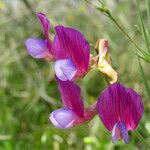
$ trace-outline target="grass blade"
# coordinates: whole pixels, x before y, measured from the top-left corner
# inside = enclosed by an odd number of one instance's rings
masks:
[[[147,12],[147,16],[148,30],[148,38],[150,35],[150,1],[148,0],[146,0]]]
[[[150,51],[149,43],[146,31],[144,24],[144,21],[143,16],[141,11],[140,6],[139,0],[135,0],[137,1],[137,6],[140,19],[140,20],[142,31],[144,38],[147,48],[147,49],[150,53]]]
[[[150,88],[146,77],[142,66],[140,60],[138,56],[138,60],[141,74],[144,85],[148,98],[150,99]]]

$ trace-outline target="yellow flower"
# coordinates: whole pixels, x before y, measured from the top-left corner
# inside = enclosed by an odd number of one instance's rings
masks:
[[[111,63],[111,59],[108,49],[108,41],[105,39],[99,39],[96,43],[95,47],[98,51],[99,53],[98,66],[97,66],[100,71],[108,77],[109,81],[111,84],[117,82],[118,76],[116,71],[112,68]]]

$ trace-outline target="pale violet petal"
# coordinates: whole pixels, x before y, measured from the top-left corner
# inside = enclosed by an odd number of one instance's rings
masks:
[[[77,71],[77,70],[74,64],[71,59],[60,59],[56,61],[54,67],[56,76],[61,80],[63,81],[72,80],[74,77]]]
[[[73,127],[73,124],[75,120],[76,115],[74,113],[71,109],[65,108],[61,108],[59,109],[58,109],[54,111],[50,114],[49,119],[55,127],[60,128],[69,128]]]
[[[129,137],[127,128],[124,122],[117,122],[114,126],[112,132],[112,142],[115,143],[120,139],[123,139],[126,144],[130,143],[129,142]]]
[[[43,40],[36,38],[30,38],[26,40],[25,43],[27,50],[30,55],[35,58],[46,58],[46,56],[48,52],[47,45],[46,47],[46,42]]]

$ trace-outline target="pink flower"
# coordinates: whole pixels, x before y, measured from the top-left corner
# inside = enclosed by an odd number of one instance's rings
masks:
[[[92,119],[95,116],[96,112],[95,105],[88,108],[84,108],[84,105],[81,96],[81,91],[79,87],[74,83],[71,81],[62,81],[58,79],[60,94],[61,92],[61,98],[64,105],[64,107],[56,110],[51,113],[49,117],[50,121],[52,122],[55,127],[60,128],[70,128],[79,125],[83,124],[88,121]]]
[[[56,75],[59,79],[63,81],[70,80],[74,79],[75,77],[79,77],[84,75],[87,71],[89,67],[90,51],[90,47],[88,43],[83,34],[78,31],[75,29],[67,27],[65,27],[61,25],[56,26],[55,29],[56,33],[53,42],[51,42],[49,35],[50,23],[46,16],[42,13],[37,13],[37,16],[39,19],[43,28],[45,36],[45,40],[43,40],[35,38],[30,38],[26,40],[25,44],[28,52],[32,57],[37,58],[46,58],[51,60],[54,59],[56,60],[55,63],[54,67]]]
[[[132,131],[132,130],[136,129],[140,121],[144,111],[144,107],[141,98],[133,89],[124,87],[122,84],[118,83],[114,83],[105,89],[100,96],[97,103],[97,110],[100,118],[107,129],[112,132],[112,140],[115,144],[118,140],[119,139],[123,139],[125,143],[128,143],[129,141],[128,131]]]

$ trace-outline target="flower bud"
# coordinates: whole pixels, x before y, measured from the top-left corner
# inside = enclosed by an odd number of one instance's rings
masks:
[[[98,68],[100,71],[108,77],[109,81],[111,84],[116,82],[118,77],[117,74],[117,72],[112,68],[111,63],[111,59],[108,49],[108,41],[104,39],[100,39],[102,40],[98,40],[96,43],[95,48],[98,49],[99,53]]]

